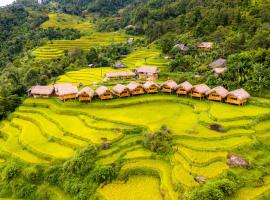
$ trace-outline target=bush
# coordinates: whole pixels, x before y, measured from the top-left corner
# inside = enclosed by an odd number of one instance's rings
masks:
[[[59,181],[61,174],[62,170],[61,166],[53,166],[51,167],[50,167],[46,170],[44,174],[45,174],[44,176],[46,181],[51,184],[53,185],[57,185],[59,182]]]
[[[238,187],[237,183],[227,178],[222,178],[222,179],[210,182],[207,182],[206,184],[199,188],[197,188],[187,193],[186,196],[188,200],[222,200],[232,195],[237,191]]]
[[[99,184],[102,183],[106,182],[110,182],[115,178],[116,178],[117,173],[116,172],[115,168],[114,168],[111,166],[97,166],[92,172],[92,177],[95,182]]]
[[[43,178],[43,169],[41,167],[37,166],[34,166],[26,168],[23,172],[23,174],[27,181],[31,182],[32,183],[38,184],[42,182]]]
[[[4,169],[3,175],[4,179],[5,180],[9,181],[19,176],[21,172],[21,167],[18,163],[12,162],[8,164]]]
[[[154,152],[161,154],[166,154],[171,152],[172,150],[172,136],[171,132],[166,126],[162,126],[159,130],[154,133],[147,133],[145,136],[144,142],[144,146]]]

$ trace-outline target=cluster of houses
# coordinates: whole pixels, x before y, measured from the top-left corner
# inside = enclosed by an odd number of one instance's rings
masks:
[[[241,105],[246,103],[250,97],[249,93],[243,89],[238,89],[230,92],[221,86],[216,87],[211,89],[205,84],[193,85],[186,81],[180,84],[178,84],[172,80],[168,80],[162,84],[158,84],[150,79],[143,84],[133,81],[126,85],[118,84],[111,89],[105,86],[98,87],[95,91],[89,87],[85,87],[79,91],[77,87],[72,84],[68,83],[62,84],[56,84],[52,86],[35,86],[31,88],[30,95],[36,98],[39,97],[49,97],[55,95],[60,99],[64,101],[68,99],[77,99],[82,102],[85,101],[92,101],[96,95],[98,99],[105,100],[112,99],[116,96],[117,97],[126,97],[145,94],[152,94],[160,92],[170,94],[175,93],[178,95],[183,95],[197,98],[202,99],[206,98],[209,100],[224,102],[232,104]]]

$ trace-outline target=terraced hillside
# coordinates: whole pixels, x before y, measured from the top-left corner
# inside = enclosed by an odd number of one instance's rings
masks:
[[[49,14],[49,20],[41,25],[41,27],[46,28],[50,27],[69,28],[71,27],[80,31],[85,35],[79,39],[73,40],[55,40],[49,41],[46,45],[39,47],[33,51],[33,55],[35,56],[37,60],[45,60],[56,59],[64,55],[64,51],[67,50],[79,48],[84,50],[88,50],[93,47],[100,46],[105,46],[114,43],[122,43],[126,42],[129,37],[132,36],[126,35],[123,31],[115,32],[97,32],[95,29],[95,24],[90,22],[91,18],[82,19],[78,17],[65,14]]]
[[[52,161],[57,159],[61,160],[69,158],[75,154],[77,149],[89,143],[101,144],[106,139],[113,144],[108,150],[102,150],[98,156],[98,164],[103,165],[115,163],[121,160],[123,163],[118,180],[98,189],[98,193],[108,200],[121,199],[132,190],[131,199],[146,198],[148,194],[154,197],[150,199],[162,199],[162,195],[167,199],[178,199],[183,191],[176,188],[180,187],[186,189],[199,185],[194,180],[194,176],[199,175],[210,179],[220,176],[230,167],[226,164],[226,157],[233,149],[246,144],[250,144],[260,139],[269,139],[270,134],[270,107],[251,104],[241,107],[218,103],[198,100],[170,95],[156,94],[158,95],[146,95],[121,99],[115,99],[111,101],[97,101],[87,104],[82,104],[72,101],[63,103],[56,99],[27,99],[8,120],[2,122],[0,130],[1,134],[0,142],[2,162],[10,155],[30,163],[41,163],[48,164]],[[160,128],[163,123],[173,132],[173,144],[174,154],[167,160],[162,160],[154,153],[143,147],[143,134],[126,134],[135,127],[141,127],[151,132]],[[261,188],[252,188],[240,190],[239,195],[258,196],[270,190],[267,179]],[[207,128],[208,124],[217,122],[223,126],[226,132],[220,133]],[[149,188],[149,193],[145,193],[140,187]],[[143,176],[137,177],[138,170]],[[131,177],[127,182],[123,181],[127,177]],[[242,199],[236,195],[235,199]],[[113,191],[114,195],[109,195]]]

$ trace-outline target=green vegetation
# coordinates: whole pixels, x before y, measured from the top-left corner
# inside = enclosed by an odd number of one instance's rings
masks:
[[[20,0],[14,4],[0,9],[0,120],[0,199],[60,200],[135,199],[179,200],[185,197],[188,200],[229,200],[252,199],[267,200],[270,195],[269,163],[270,145],[269,141],[270,125],[270,100],[262,97],[269,97],[270,79],[269,1],[254,1],[178,0],[174,1],[156,0],[137,1],[125,0],[106,1],[100,0],[44,0],[40,5],[30,0]],[[143,65],[158,66],[161,70],[158,83],[171,78],[178,82],[189,81],[193,84],[206,83],[210,86],[222,85],[229,89],[243,87],[256,97],[252,97],[246,106],[237,106],[163,94],[147,95],[103,101],[96,100],[90,103],[81,103],[77,101],[68,101],[64,103],[55,97],[47,99],[38,99],[26,98],[27,90],[32,86],[38,84],[70,83],[93,87],[103,84],[110,88],[117,83],[127,84],[128,80],[111,81],[103,82],[104,73],[117,70],[111,67],[117,62],[121,62],[130,70]],[[220,57],[228,59],[226,65],[228,69],[224,75],[214,75],[208,64]],[[249,168],[231,167],[228,162],[228,155],[237,155],[249,162]],[[213,42],[213,49],[206,51],[198,49],[197,44],[203,41]],[[224,129],[223,133],[208,129],[210,124],[219,124]],[[183,51],[174,47],[178,43],[187,45],[189,51]],[[85,68],[90,64],[94,64],[95,68]],[[126,40],[132,37],[134,42]]]
[[[201,196],[207,199],[207,195],[218,192],[221,200],[225,196],[231,196],[235,193],[237,198],[237,188],[228,194],[219,190],[223,183],[219,176],[225,176],[224,184],[235,184],[232,180],[228,182],[225,175],[229,168],[226,162],[227,155],[232,152],[242,155],[254,163],[254,168],[247,170],[233,170],[237,177],[246,173],[254,174],[241,179],[240,192],[244,192],[246,187],[250,187],[250,183],[257,176],[257,172],[268,174],[264,161],[257,163],[254,159],[261,150],[255,147],[254,154],[246,155],[243,151],[247,144],[251,146],[259,140],[266,137],[269,129],[267,125],[263,126],[257,131],[247,125],[250,121],[257,124],[268,124],[267,120],[259,121],[261,117],[269,114],[270,109],[254,105],[248,105],[241,107],[206,101],[201,101],[170,95],[146,95],[124,99],[116,99],[104,102],[98,101],[83,105],[78,102],[61,103],[56,99],[28,99],[24,101],[23,105],[4,122],[0,130],[4,136],[2,152],[6,160],[8,155],[29,163],[49,164],[55,166],[55,161],[62,162],[66,159],[73,160],[75,149],[79,149],[92,142],[102,146],[104,139],[110,143],[109,149],[98,150],[94,163],[102,168],[94,169],[94,174],[105,173],[111,178],[104,180],[96,177],[95,179],[98,184],[93,187],[93,193],[101,182],[107,181],[108,185],[99,188],[96,195],[111,199],[116,198],[120,192],[124,194],[133,188],[134,180],[140,185],[145,182],[143,177],[140,181],[135,175],[145,176],[151,186],[153,193],[157,199],[161,196],[170,199],[176,199],[185,194],[191,199]],[[212,119],[235,123],[226,133],[220,133],[207,129],[207,123],[214,123]],[[195,176],[205,176],[210,183],[195,190],[189,189],[200,184],[193,180]],[[266,182],[260,185],[256,196],[268,191]],[[164,137],[152,137],[148,134],[144,139],[143,134],[148,130],[157,131],[154,133]],[[128,135],[134,127],[143,127],[144,131]],[[62,189],[66,193],[72,196],[76,193],[69,193],[69,186],[64,185]],[[242,125],[253,131],[243,132],[238,127]],[[18,148],[14,153],[10,147],[15,141],[19,141],[13,149]],[[116,197],[108,197],[110,191],[115,191]],[[134,191],[134,195],[139,198],[143,193]],[[115,166],[115,171],[101,167]],[[152,152],[146,149],[144,145],[151,147]],[[167,124],[160,131],[160,124]],[[71,179],[66,182],[70,184]]]

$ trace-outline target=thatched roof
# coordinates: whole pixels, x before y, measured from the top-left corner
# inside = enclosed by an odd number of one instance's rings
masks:
[[[71,83],[63,83],[59,84],[55,84],[54,87],[56,91],[60,88],[73,86],[73,84]]]
[[[228,95],[232,95],[236,97],[237,99],[241,100],[250,98],[250,94],[245,90],[242,88],[240,89],[239,89],[229,92]]]
[[[109,72],[105,73],[105,77],[108,78],[115,78],[128,77],[132,77],[134,76],[135,78],[135,73],[131,71],[118,71],[114,72]]]
[[[213,47],[213,43],[211,42],[202,42],[197,45],[198,48],[208,48],[209,49]]]
[[[115,85],[113,88],[113,92],[115,92],[121,94],[124,90],[128,89],[125,85],[119,84]]]
[[[128,67],[120,62],[116,62],[118,63],[115,63],[114,68],[119,69]]]
[[[58,85],[55,90],[56,94],[59,96],[67,95],[72,94],[77,94],[78,92],[78,88],[75,86],[71,84],[65,84],[61,85]]]
[[[222,67],[220,68],[214,68],[213,71],[216,72],[214,73],[218,75],[223,74],[226,70],[227,72],[227,68],[226,67]]]
[[[178,84],[174,81],[172,80],[168,80],[162,84],[161,83],[161,87],[165,86],[165,85],[171,88],[172,89],[174,89],[177,85]]]
[[[100,96],[107,92],[111,92],[112,91],[105,86],[101,86],[96,89],[96,93],[99,97]]]
[[[182,50],[183,51],[188,51],[189,50],[189,46],[188,48],[185,44],[176,44],[173,48]]]
[[[54,91],[54,87],[52,86],[44,86],[36,85],[38,86],[33,86],[31,89],[31,94],[34,95],[51,95]]]
[[[157,67],[153,66],[142,66],[140,67],[135,69],[135,70],[137,73],[152,74],[159,73],[160,71]]]
[[[159,88],[159,85],[153,81],[148,81],[144,83],[143,86],[144,89],[149,89],[151,86],[155,86]]]
[[[194,86],[187,81],[184,82],[176,86],[175,89],[181,88],[185,90],[186,91],[190,91],[193,87]]]
[[[93,90],[89,87],[84,87],[83,89],[78,92],[76,96],[79,97],[77,96],[84,95],[88,95],[89,97],[93,97],[95,93],[94,94],[94,90]]]
[[[223,98],[225,98],[229,92],[229,91],[225,89],[225,88],[221,86],[218,86],[206,92],[206,95],[208,95],[214,92]]]
[[[211,68],[215,68],[220,67],[218,68],[225,67],[226,59],[220,58],[216,60],[209,64],[209,65]]]
[[[205,84],[198,84],[200,85],[196,85],[193,87],[193,91],[194,90],[199,93],[202,94],[207,94],[205,93],[211,89]]]
[[[132,82],[130,82],[127,86],[127,88],[131,91],[132,91],[139,87],[142,87],[142,85],[134,81]]]

